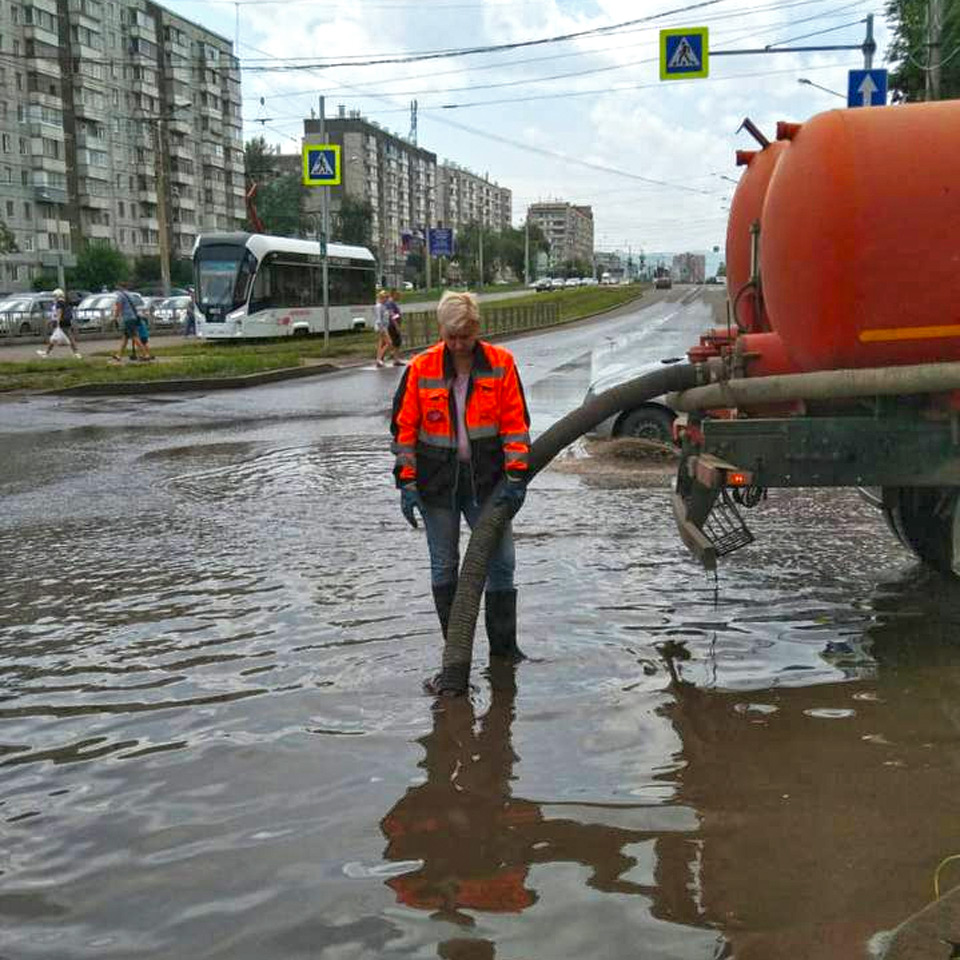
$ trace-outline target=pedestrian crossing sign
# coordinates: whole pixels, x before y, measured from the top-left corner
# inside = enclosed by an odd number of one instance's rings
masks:
[[[304,144],[302,153],[303,165],[302,183],[306,186],[326,186],[339,185],[341,181],[340,146],[336,144]]]
[[[660,31],[660,80],[708,77],[708,27],[696,27],[694,28],[666,29]]]

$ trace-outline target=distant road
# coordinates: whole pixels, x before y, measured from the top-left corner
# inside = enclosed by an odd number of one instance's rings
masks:
[[[506,292],[485,292],[476,294],[480,302],[490,302],[529,295],[535,295],[536,291],[528,289],[517,289]],[[409,300],[405,298],[401,300],[402,309],[412,311],[420,311],[434,309],[438,301],[423,301]],[[416,296],[416,290],[405,295],[412,298]]]

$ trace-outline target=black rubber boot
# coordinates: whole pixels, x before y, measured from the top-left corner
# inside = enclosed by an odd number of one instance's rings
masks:
[[[526,658],[516,643],[516,612],[517,590],[511,589],[500,591],[487,591],[485,595],[485,621],[491,657],[504,659],[514,663]]]
[[[432,589],[434,601],[444,640],[446,639],[451,609],[457,587],[457,581],[448,584],[434,585]]]

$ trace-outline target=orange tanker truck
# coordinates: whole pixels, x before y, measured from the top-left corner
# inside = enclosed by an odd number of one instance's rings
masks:
[[[800,124],[778,123],[776,140],[769,142],[749,122],[761,149],[738,152],[737,163],[745,168],[732,201],[726,242],[728,326],[706,332],[687,355],[694,366],[710,369],[700,385],[671,395],[671,402],[689,415],[681,431],[682,452],[673,508],[684,543],[707,565],[753,539],[743,519],[743,508],[758,505],[767,488],[835,486],[872,487],[892,530],[923,562],[945,573],[960,573],[960,169],[960,100],[896,106],[829,111]]]

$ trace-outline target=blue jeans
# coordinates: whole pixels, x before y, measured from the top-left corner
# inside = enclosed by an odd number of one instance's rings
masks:
[[[472,531],[483,507],[475,501],[469,482],[458,484],[456,507],[448,506],[424,505],[423,516],[430,558],[432,587],[454,583],[458,577],[460,557],[459,553],[460,519],[462,513]],[[511,590],[514,586],[515,554],[511,523],[507,522],[498,547],[488,565],[486,586],[489,591]]]

